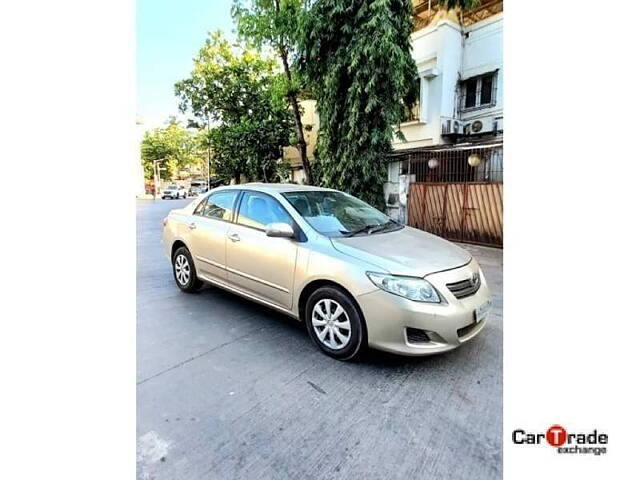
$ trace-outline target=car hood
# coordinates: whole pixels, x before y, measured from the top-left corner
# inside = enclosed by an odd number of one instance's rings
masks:
[[[331,239],[334,246],[338,251],[382,268],[393,274],[422,277],[429,274],[462,266],[468,263],[473,258],[467,251],[448,241],[429,233],[409,227],[393,232],[337,238]]]

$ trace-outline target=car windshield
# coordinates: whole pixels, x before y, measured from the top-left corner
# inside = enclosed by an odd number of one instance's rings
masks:
[[[176,185],[170,185],[166,188],[169,190],[174,190],[178,188]]]
[[[373,234],[397,230],[404,227],[383,213],[364,202],[354,197],[344,193],[335,191],[319,191],[298,191],[283,193],[284,196],[304,219],[319,233],[332,237],[338,237]]]

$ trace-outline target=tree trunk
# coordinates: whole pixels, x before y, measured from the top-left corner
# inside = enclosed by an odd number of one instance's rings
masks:
[[[307,183],[313,185],[313,181],[310,163],[307,154],[307,144],[304,135],[304,127],[301,120],[301,114],[296,95],[292,93],[287,96],[293,109],[296,126],[296,130],[298,142],[298,149],[300,153],[302,163],[307,179]]]
[[[296,128],[296,131],[298,143],[298,149],[300,153],[302,165],[306,175],[308,184],[313,184],[312,174],[309,160],[307,154],[307,144],[304,135],[304,127],[302,123],[300,110],[296,94],[290,90],[287,95],[293,111]],[[280,52],[283,65],[289,86],[292,84],[292,77],[288,62],[288,57],[285,49],[281,46]]]
[[[302,165],[307,179],[307,183],[313,185],[313,181],[310,163],[307,154],[307,144],[304,135],[304,127],[302,123],[300,110],[298,102],[297,95],[292,91],[288,89],[287,97],[292,108],[296,127],[297,143],[300,154]],[[279,51],[286,77],[288,82],[288,86],[292,87],[292,76],[288,60],[288,54],[285,46],[281,42],[279,46]],[[277,0],[275,2],[276,11],[280,12],[280,2]]]

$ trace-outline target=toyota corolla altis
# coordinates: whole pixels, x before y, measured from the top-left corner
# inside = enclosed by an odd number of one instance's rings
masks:
[[[400,224],[359,199],[337,190],[289,184],[244,184],[216,188],[199,197],[184,208],[172,210],[164,222],[163,240],[166,254],[172,263],[174,280],[183,292],[194,292],[207,282],[285,313],[304,322],[313,341],[327,355],[344,360],[354,359],[368,347],[405,355],[426,355],[452,350],[477,335],[485,326],[490,305],[490,293],[484,275],[478,264],[467,251],[437,236]]]

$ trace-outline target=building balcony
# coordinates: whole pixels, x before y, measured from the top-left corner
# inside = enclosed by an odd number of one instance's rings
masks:
[[[465,27],[473,24],[497,14],[503,12],[503,0],[480,0],[479,5],[475,8],[464,11],[457,10],[446,11],[440,7],[438,0],[413,0],[414,14],[414,31],[417,31],[436,23],[441,19],[446,18],[453,20]]]

